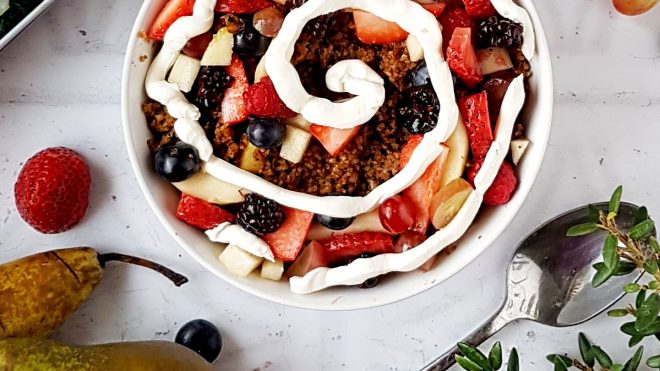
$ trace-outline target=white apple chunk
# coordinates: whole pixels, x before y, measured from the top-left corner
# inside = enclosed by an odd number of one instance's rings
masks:
[[[220,262],[233,274],[243,277],[248,275],[258,267],[262,263],[263,259],[249,253],[235,245],[228,245],[220,255],[219,258]]]
[[[221,205],[232,204],[243,202],[244,198],[241,192],[242,188],[233,185],[220,180],[201,171],[190,178],[181,182],[172,183],[177,189],[186,194],[206,201],[210,203]]]
[[[301,114],[299,114],[291,118],[285,119],[284,122],[288,125],[296,127],[305,131],[309,131],[309,127],[311,126],[311,123],[304,118]]]
[[[341,234],[365,232],[369,232],[392,233],[384,228],[380,220],[378,209],[377,209],[370,212],[358,215],[351,225],[342,230],[332,230],[324,226],[317,222],[313,223],[308,233],[307,238],[309,240],[322,240],[337,235]]]
[[[477,56],[482,73],[485,75],[491,74],[500,71],[507,70],[513,67],[513,65],[508,51],[505,48],[491,47],[489,48],[477,50]]]
[[[530,140],[526,138],[511,140],[511,149],[513,164],[517,166],[527,149],[530,143]]]
[[[202,58],[201,63],[202,66],[227,66],[231,64],[234,43],[233,36],[226,28],[222,28],[214,35],[207,48]]]
[[[256,155],[259,150],[260,149],[249,142],[243,152],[242,151],[239,167],[244,170],[248,171],[252,173],[257,173],[263,168],[264,164],[262,160],[256,157]]]
[[[465,169],[468,157],[469,149],[469,142],[467,132],[461,115],[459,114],[457,124],[454,133],[449,138],[445,144],[448,147],[449,151],[443,172],[441,184],[443,186],[455,179],[461,177]]]
[[[262,57],[259,62],[255,70],[254,80],[254,84],[260,82],[263,78],[267,76],[267,74],[265,66],[265,57]]]
[[[261,267],[261,278],[262,278],[274,281],[278,281],[282,278],[284,271],[284,266],[283,261],[277,260],[273,262],[266,260],[265,259]]]
[[[408,51],[409,57],[412,62],[416,62],[424,58],[424,52],[422,47],[418,39],[414,35],[410,34],[406,40],[406,46]]]
[[[201,65],[199,60],[188,56],[184,54],[180,54],[177,58],[168,76],[168,82],[176,84],[182,92],[186,93],[190,92],[199,72]]]
[[[311,140],[312,135],[306,131],[293,126],[287,125],[286,130],[286,136],[280,150],[280,157],[293,163],[298,163],[302,160]]]

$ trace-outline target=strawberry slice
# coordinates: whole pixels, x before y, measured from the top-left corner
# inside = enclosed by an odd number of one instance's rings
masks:
[[[353,15],[356,31],[357,38],[363,43],[368,44],[382,44],[395,43],[403,41],[407,38],[408,33],[395,23],[387,21],[371,13],[359,10],[354,10]]]
[[[459,108],[464,119],[466,129],[467,129],[470,147],[475,158],[483,158],[487,154],[490,147],[493,142],[493,134],[491,126],[488,105],[488,95],[485,90],[480,93],[464,97],[459,100]]]
[[[409,161],[414,151],[423,139],[423,135],[414,135],[409,138],[407,142],[402,149],[400,155],[400,169],[402,169]]]
[[[277,259],[284,261],[292,261],[296,259],[304,243],[309,229],[311,225],[314,215],[313,213],[285,207],[283,209],[286,217],[284,222],[277,231],[267,234],[262,237],[264,241],[268,243]]]
[[[268,118],[290,118],[295,117],[297,113],[288,108],[279,96],[270,77],[266,76],[258,82],[248,87],[244,94],[244,100],[248,113],[254,116]]]
[[[483,77],[477,56],[472,43],[472,29],[460,27],[455,29],[446,52],[446,56],[447,62],[450,68],[465,85],[471,88],[483,81]]]
[[[349,129],[340,129],[319,125],[312,124],[309,129],[310,133],[315,137],[332,156],[338,156],[358,133],[361,126],[357,126]]]
[[[446,50],[447,47],[455,29],[459,27],[467,27],[472,28],[476,33],[476,26],[465,10],[459,6],[453,6],[443,11],[439,18],[439,20],[442,26],[443,44],[443,50]]]
[[[302,276],[315,269],[321,267],[328,267],[328,262],[325,253],[325,247],[316,241],[312,241],[308,246],[304,248],[302,252],[291,266],[285,273],[286,277]]]
[[[438,17],[442,14],[445,9],[447,4],[444,2],[439,2],[437,3],[421,4],[423,8],[424,8],[431,13],[437,18]]]
[[[234,215],[218,206],[186,194],[182,194],[178,206],[176,213],[177,218],[194,227],[204,230],[212,229],[222,223],[227,222],[233,222],[234,218]]]
[[[218,0],[215,7],[215,11],[218,12],[240,14],[253,14],[260,10],[274,5],[271,1],[265,0]]]
[[[373,255],[394,252],[394,247],[393,238],[389,234],[377,232],[361,232],[357,233],[352,233],[336,235],[324,240],[318,242],[325,247],[325,256],[329,264],[345,264],[349,261],[358,257],[362,254],[368,254]]]
[[[471,17],[478,20],[483,19],[496,15],[497,13],[496,9],[492,6],[491,0],[463,0],[467,14]]]
[[[221,105],[222,121],[229,125],[237,124],[247,119],[248,115],[243,96],[249,85],[246,73],[242,62],[238,56],[234,54],[231,64],[226,69],[227,73],[234,79],[232,83],[225,92]]]
[[[169,0],[164,6],[156,18],[147,32],[147,38],[151,40],[163,40],[165,33],[174,22],[179,18],[185,16],[189,16],[193,14],[193,7],[196,0]]]

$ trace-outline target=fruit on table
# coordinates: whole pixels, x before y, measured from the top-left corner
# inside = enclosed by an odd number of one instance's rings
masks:
[[[518,180],[514,166],[505,161],[502,164],[497,174],[495,179],[490,187],[484,194],[484,204],[491,206],[497,206],[505,204],[509,202],[515,191],[518,184]],[[468,180],[473,183],[476,176],[482,165],[482,161],[476,161],[468,172]]]
[[[463,8],[459,6],[451,6],[440,15],[439,20],[442,26],[443,44],[443,50],[446,50],[452,37],[454,30],[459,27],[465,27],[475,29],[474,22]]]
[[[205,51],[201,60],[201,64],[205,66],[227,66],[231,64],[232,58],[232,50],[234,46],[234,36],[228,31],[226,27],[223,27],[213,36]]]
[[[182,370],[209,371],[213,369],[211,365],[193,351],[181,345],[172,342],[162,341],[152,341],[115,343],[87,346],[81,346],[69,345],[51,340],[36,338],[21,338],[0,340],[0,369],[7,370],[38,370],[61,371],[81,370],[112,371],[138,370],[145,371],[177,371]]]
[[[182,51],[185,54],[193,58],[200,59],[202,58],[210,43],[213,38],[214,34],[209,31],[194,37],[189,40],[184,47]]]
[[[488,102],[488,94],[483,90],[481,93],[474,94],[460,99],[458,104],[460,112],[464,119],[471,149],[474,156],[478,159],[486,156],[493,141],[493,135],[489,113]]]
[[[431,202],[430,208],[431,216],[431,222],[436,229],[441,229],[451,222],[462,207],[473,190],[472,186],[465,180],[461,178],[457,178],[441,188],[434,196]]]
[[[445,169],[442,176],[441,185],[446,185],[451,181],[462,176],[464,172],[468,158],[469,146],[469,142],[467,132],[461,115],[459,113],[457,125],[453,133],[445,143],[449,151],[447,157]]]
[[[467,86],[471,88],[477,85],[483,80],[483,76],[476,53],[473,46],[472,37],[472,29],[467,27],[457,27],[454,31],[449,42],[446,54],[447,63],[454,74]]]
[[[436,17],[439,17],[445,9],[447,5],[447,3],[443,2],[432,2],[426,3],[419,1],[418,1],[422,6],[424,8],[431,13]]]
[[[249,86],[247,76],[241,59],[237,56],[233,56],[231,64],[226,68],[226,72],[233,78],[233,81],[226,91],[221,103],[221,113],[222,121],[230,126],[242,122],[247,118],[249,114],[245,106],[243,95]]]
[[[266,0],[220,0],[216,3],[215,10],[217,12],[222,12],[238,14],[252,14],[262,9],[272,6],[274,4],[270,1]]]
[[[204,230],[212,229],[221,224],[227,222],[233,222],[234,218],[234,215],[218,206],[212,204],[184,193],[181,196],[176,213],[177,218],[194,227]]]
[[[262,35],[259,31],[255,29],[252,23],[252,20],[247,21],[242,29],[233,35],[234,42],[233,47],[233,51],[237,54],[244,57],[260,57],[264,55],[268,49],[271,39]]]
[[[282,278],[284,271],[284,265],[281,260],[277,260],[273,262],[266,260],[262,264],[260,274],[261,278],[270,280],[274,281],[278,281]]]
[[[409,59],[413,62],[416,62],[424,58],[424,52],[422,46],[417,38],[413,35],[409,35],[406,39],[406,47],[409,55]]]
[[[340,129],[319,125],[312,124],[309,128],[310,132],[321,144],[328,152],[332,156],[337,156],[348,146],[351,141],[358,133],[361,126],[357,126],[349,129]]]
[[[258,156],[259,148],[252,144],[253,143],[248,143],[246,147],[241,154],[239,166],[242,169],[253,173],[257,173],[263,168],[264,164],[263,158]]]
[[[318,222],[323,226],[329,229],[334,230],[343,230],[349,227],[354,221],[356,217],[347,218],[343,218],[328,216],[329,215],[316,214],[315,218],[317,222]]]
[[[402,233],[396,237],[396,241],[394,247],[394,252],[399,253],[404,252],[413,248],[423,243],[427,239],[426,235],[415,231],[407,230]]]
[[[210,109],[214,109],[222,102],[224,94],[234,81],[233,77],[229,75],[224,67],[220,66],[201,66],[199,73],[197,94],[195,98],[195,102],[203,107]]]
[[[386,233],[370,232],[361,232],[359,233],[349,233],[336,235],[324,240],[318,241],[325,249],[324,254],[327,260],[331,264],[344,264],[353,259],[357,258],[362,254],[374,255],[394,252],[394,245],[392,236]]]
[[[477,56],[482,74],[487,75],[497,72],[507,70],[514,67],[510,57],[509,52],[503,48],[489,47],[491,48],[481,49],[477,50]]]
[[[427,65],[425,61],[421,61],[417,66],[410,71],[406,78],[408,79],[406,81],[409,86],[420,86],[430,84],[431,80]]]
[[[222,253],[219,256],[219,260],[227,269],[231,273],[240,277],[244,277],[248,275],[263,263],[263,258],[255,256],[235,245],[231,245],[226,246]]]
[[[500,47],[504,48],[517,47],[521,46],[523,42],[523,30],[522,25],[505,18],[497,16],[492,16],[480,22],[478,26],[478,45],[485,47]]]
[[[491,0],[463,0],[467,14],[471,17],[477,19],[481,19],[496,15],[497,13],[496,9],[492,6]]]
[[[295,260],[299,253],[305,241],[314,216],[314,214],[309,212],[286,207],[282,207],[285,217],[281,226],[274,231],[266,234],[262,238],[270,246],[275,258],[286,262]]]
[[[199,60],[188,56],[184,54],[180,54],[177,58],[168,76],[168,82],[176,84],[181,92],[190,92],[200,70],[201,65]]]
[[[349,226],[342,230],[335,230],[328,228],[320,223],[314,223],[309,230],[307,237],[308,240],[322,240],[338,234],[365,232],[373,232],[390,233],[380,222],[379,210],[377,209],[366,213],[358,215],[355,219]]]
[[[268,76],[267,73],[265,66],[265,57],[262,57],[257,65],[255,69],[254,78],[254,83],[257,83],[261,81],[264,77]]]
[[[520,139],[516,139],[511,141],[511,147],[512,161],[515,166],[518,166],[519,161],[521,160],[528,147],[530,143],[530,140],[526,138],[522,138]]]
[[[399,195],[395,195],[385,200],[379,207],[379,215],[381,223],[389,232],[397,234],[407,230],[412,227],[416,219],[416,206],[410,198]]]
[[[200,160],[196,149],[192,146],[183,142],[178,143],[167,145],[160,148],[156,153],[154,163],[156,173],[169,182],[181,182],[191,177],[200,170]]]
[[[633,16],[642,14],[648,11],[658,4],[659,0],[613,0],[613,4],[616,10],[624,15]]]
[[[489,114],[492,127],[496,124],[505,94],[514,76],[506,74],[508,75],[490,78],[483,85],[483,90],[487,93]]]
[[[437,125],[440,108],[440,103],[435,91],[431,85],[414,86],[406,91],[403,98],[398,102],[397,111],[397,116],[402,125],[412,134],[424,134],[434,129]]]
[[[47,336],[56,328],[88,298],[97,284],[101,281],[106,263],[114,260],[143,266],[158,271],[179,286],[188,281],[186,278],[168,269],[150,261],[114,253],[98,254],[94,249],[87,247],[80,247],[43,252],[0,265],[0,317],[2,321],[0,328],[0,339],[14,337]]]
[[[284,21],[284,16],[280,10],[275,7],[269,7],[261,10],[255,13],[253,19],[253,27],[260,33],[264,36],[271,38],[276,37]]]
[[[91,178],[88,166],[83,158],[73,150],[62,147],[54,147],[40,151],[28,160],[21,170],[14,186],[14,193],[17,210],[22,219],[39,232],[48,234],[59,233],[70,229],[84,217],[88,207]]]
[[[387,21],[371,13],[360,10],[353,10],[353,17],[355,25],[356,33],[358,40],[366,44],[384,44],[402,42],[407,38],[408,33],[404,30],[396,23]]]
[[[182,192],[194,197],[201,199],[213,204],[223,205],[243,202],[244,197],[241,193],[242,188],[233,185],[222,181],[200,170],[193,176],[181,182],[172,183],[174,186]]]
[[[175,339],[175,343],[180,344],[190,349],[198,354],[211,364],[217,358],[221,351],[222,347],[222,338],[220,332],[215,325],[208,321],[201,319],[195,319],[184,324],[177,333]]]
[[[284,222],[286,218],[284,211],[281,205],[274,201],[253,193],[251,193],[245,196],[245,199],[237,213],[237,223],[247,231],[261,237],[266,234],[274,232],[280,228]]]
[[[281,157],[293,163],[299,163],[303,158],[312,138],[311,134],[304,130],[291,125],[286,125],[286,135],[280,151],[280,157]]]
[[[321,267],[328,267],[328,261],[325,255],[325,247],[317,241],[312,241],[309,245],[305,247],[292,265],[286,270],[285,275],[286,277],[302,276],[315,269]]]
[[[279,96],[270,78],[265,76],[258,82],[247,88],[244,94],[244,98],[247,111],[252,115],[257,117],[277,119],[284,118],[290,118],[298,115],[286,106]]]
[[[147,38],[151,40],[163,40],[165,33],[174,22],[180,17],[192,15],[195,0],[169,0],[164,6],[147,32]]]
[[[272,149],[281,146],[284,141],[286,134],[286,126],[277,119],[258,118],[254,118],[249,121],[246,132],[247,137],[250,143],[259,148],[268,149]]]
[[[302,130],[309,132],[309,129],[312,124],[308,121],[302,116],[302,115],[298,114],[297,115],[290,118],[287,118],[284,120],[287,125],[293,126]]]

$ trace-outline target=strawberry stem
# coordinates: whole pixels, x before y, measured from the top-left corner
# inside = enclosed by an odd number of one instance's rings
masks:
[[[98,260],[101,266],[105,268],[106,263],[112,261],[117,261],[145,267],[155,271],[165,276],[178,287],[188,282],[188,278],[165,267],[157,263],[145,259],[122,254],[116,253],[98,254]]]

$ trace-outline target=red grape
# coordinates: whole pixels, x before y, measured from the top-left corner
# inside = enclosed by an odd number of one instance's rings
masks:
[[[195,37],[189,40],[183,49],[183,53],[189,56],[194,58],[201,59],[209,44],[213,37],[212,32],[206,32]]]
[[[416,213],[416,208],[414,203],[407,197],[396,195],[385,200],[380,206],[379,211],[379,215],[381,223],[387,230],[393,233],[400,233],[412,227],[415,221]]]

